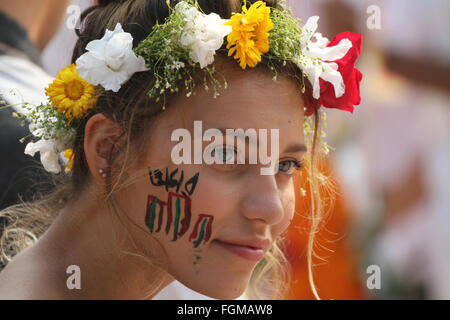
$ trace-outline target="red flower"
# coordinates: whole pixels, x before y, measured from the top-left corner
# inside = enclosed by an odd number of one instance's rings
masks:
[[[326,46],[328,47],[337,45],[341,40],[347,38],[352,42],[352,46],[344,57],[335,61],[324,61],[327,62],[335,62],[338,66],[338,70],[341,74],[345,85],[345,92],[341,97],[337,98],[332,84],[320,78],[320,97],[317,102],[318,107],[322,106],[329,108],[334,108],[348,111],[352,113],[355,105],[359,105],[361,101],[360,94],[360,83],[362,78],[362,74],[359,70],[355,68],[355,63],[361,52],[362,40],[362,35],[347,31],[339,34]],[[313,114],[314,106],[312,94],[311,90],[308,90],[305,103],[307,116]]]

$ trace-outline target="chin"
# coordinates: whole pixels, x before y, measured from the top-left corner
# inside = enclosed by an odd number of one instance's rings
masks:
[[[202,294],[210,297],[215,299],[224,300],[233,300],[239,298],[245,291],[246,287],[244,286],[241,288],[238,287],[234,288],[227,288],[227,290],[219,290],[216,288],[203,288],[206,290],[194,290]]]
[[[203,281],[194,283],[190,282],[185,282],[179,281],[189,288],[199,293],[215,299],[224,300],[232,300],[237,298],[241,296],[245,291],[247,287],[248,281],[243,281],[239,282],[234,280],[232,283],[225,281],[218,282],[216,277],[215,281],[205,281],[205,278]]]

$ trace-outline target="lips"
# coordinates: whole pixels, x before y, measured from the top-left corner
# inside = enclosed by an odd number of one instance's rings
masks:
[[[255,238],[250,238],[248,239],[215,239],[214,242],[222,248],[242,258],[252,261],[258,261],[262,259],[265,253],[269,248],[271,243],[269,239]]]

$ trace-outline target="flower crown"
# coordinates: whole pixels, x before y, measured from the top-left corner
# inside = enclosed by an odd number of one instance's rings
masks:
[[[116,92],[137,72],[151,71],[156,80],[147,95],[157,103],[162,99],[164,109],[167,94],[180,91],[180,80],[184,79],[184,87],[187,97],[193,94],[196,85],[193,75],[200,70],[204,72],[203,86],[209,91],[208,79],[215,97],[219,95],[218,88],[227,86],[226,80],[222,83],[217,79],[213,64],[216,51],[222,47],[226,37],[226,47],[229,56],[236,60],[242,69],[255,67],[264,57],[276,80],[277,71],[274,62],[292,62],[299,67],[313,88],[306,93],[305,116],[311,115],[314,110],[314,105],[353,111],[353,105],[360,104],[359,85],[362,75],[354,66],[361,49],[361,35],[348,32],[339,34],[331,41],[316,32],[319,17],[315,16],[308,19],[303,28],[282,3],[270,9],[263,1],[257,1],[248,8],[245,0],[241,12],[232,14],[231,19],[223,19],[215,13],[203,14],[195,0],[180,1],[174,8],[169,7],[169,15],[163,24],[156,24],[149,35],[133,50],[133,35],[124,31],[118,22],[114,30],[107,30],[102,38],[88,43],[86,47],[87,52],[80,56],[75,63],[61,70],[46,90],[49,102],[37,106],[25,103],[24,107],[30,112],[22,114],[14,113],[14,117],[30,119],[30,130],[36,140],[27,144],[24,152],[32,156],[38,151],[45,170],[55,173],[62,171],[58,156],[64,151],[66,172],[72,169],[74,155],[71,149],[79,122],[96,103],[96,90],[100,85],[105,90]],[[305,120],[305,134],[311,128]],[[324,142],[325,150],[329,147]]]

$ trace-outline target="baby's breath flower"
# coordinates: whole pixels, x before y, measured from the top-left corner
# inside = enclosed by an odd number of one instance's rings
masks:
[[[302,196],[305,197],[306,195],[306,190],[305,189],[301,187],[300,190]]]

